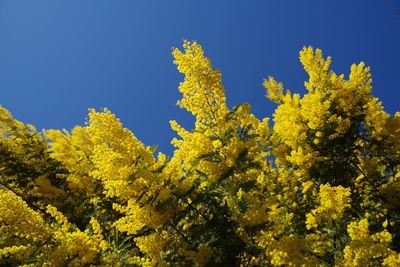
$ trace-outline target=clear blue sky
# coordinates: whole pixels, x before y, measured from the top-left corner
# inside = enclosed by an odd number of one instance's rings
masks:
[[[71,0],[65,1],[43,0],[0,0],[0,75],[1,105],[11,111],[16,119],[35,125],[39,129],[70,129],[76,125],[83,125],[88,108],[107,107],[120,118],[126,128],[130,129],[147,145],[159,144],[159,151],[171,153],[170,141],[175,135],[169,127],[169,120],[173,119],[190,129],[193,121],[191,115],[174,104],[180,97],[177,87],[182,78],[172,61],[171,47],[180,47],[183,39],[198,40],[215,67],[221,70],[230,108],[240,102],[250,102],[254,113],[260,118],[271,116],[276,106],[264,97],[263,79],[270,75],[283,82],[286,88],[296,92],[304,93],[303,84],[307,77],[298,60],[298,52],[304,46],[312,45],[323,50],[324,54],[333,57],[332,70],[348,75],[351,63],[363,61],[372,68],[374,90],[373,94],[381,99],[387,111],[392,114],[399,110],[400,44],[400,0],[283,1],[173,0]]]

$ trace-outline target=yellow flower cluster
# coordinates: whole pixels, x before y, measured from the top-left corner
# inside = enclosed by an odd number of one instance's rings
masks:
[[[315,209],[311,210],[311,212],[306,215],[306,225],[307,229],[315,228],[320,223],[325,220],[328,220],[328,224],[332,224],[332,220],[337,220],[341,218],[345,210],[350,207],[350,190],[343,187],[342,186],[332,187],[329,185],[321,185],[319,193],[319,206]]]
[[[197,122],[207,124],[213,122],[215,122],[226,114],[227,110],[224,89],[222,85],[221,75],[219,71],[212,69],[210,60],[203,55],[204,53],[200,45],[195,42],[192,43],[185,40],[183,46],[186,51],[182,52],[178,49],[173,49],[173,55],[175,59],[174,63],[178,65],[178,70],[185,75],[185,81],[180,84],[179,89],[183,96],[182,100],[178,101],[178,103],[181,107],[186,109],[196,116]]]
[[[394,261],[396,253],[387,246],[392,242],[392,236],[386,229],[373,235],[370,235],[369,228],[369,224],[367,219],[364,219],[358,222],[351,222],[348,226],[348,231],[349,235],[352,240],[349,245],[344,248],[344,258],[343,262],[345,266],[370,266],[379,264],[379,258],[386,258],[382,265],[389,266],[396,266],[395,261]],[[390,254],[391,258],[387,258]]]
[[[7,236],[20,238],[28,241],[35,242],[43,241],[49,236],[50,232],[43,219],[38,213],[31,209],[23,199],[11,191],[0,187],[0,233]]]

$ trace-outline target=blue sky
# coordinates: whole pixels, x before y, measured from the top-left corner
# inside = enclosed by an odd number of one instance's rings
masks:
[[[322,49],[325,54],[333,57],[332,70],[348,75],[351,63],[363,61],[372,68],[374,95],[381,99],[387,111],[392,114],[399,110],[400,40],[400,0],[283,1],[261,0],[244,1],[144,0],[71,0],[65,1],[43,0],[1,0],[0,5],[0,75],[1,105],[11,111],[16,119],[35,125],[39,129],[70,129],[77,125],[83,125],[88,108],[108,107],[146,145],[159,144],[159,150],[171,155],[172,147],[169,142],[175,135],[168,125],[172,118],[190,130],[193,120],[190,114],[174,105],[181,96],[176,87],[183,78],[177,71],[171,55],[171,47],[181,47],[182,39],[198,40],[215,67],[221,71],[230,107],[242,102],[250,103],[256,116],[260,118],[271,116],[276,106],[264,97],[263,79],[271,75],[293,92],[304,93],[303,84],[307,77],[298,59],[298,51],[309,45]]]

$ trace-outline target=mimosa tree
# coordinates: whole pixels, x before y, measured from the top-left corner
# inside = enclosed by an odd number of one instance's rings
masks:
[[[329,70],[331,58],[324,59],[320,50],[309,47],[300,51],[300,60],[310,77],[305,86],[308,92],[303,96],[284,90],[283,85],[270,77],[264,82],[268,98],[278,104],[271,125],[269,118],[259,119],[252,114],[249,104],[244,103],[228,109],[220,72],[212,67],[198,43],[185,41],[183,51],[173,49],[174,62],[186,77],[178,88],[183,95],[178,105],[195,115],[194,129],[188,130],[171,120],[171,127],[180,137],[171,141],[175,148],[172,158],[143,145],[108,109],[90,111],[85,126],[78,126],[70,131],[51,130],[39,132],[32,126],[16,121],[6,109],[0,108],[0,264],[10,266],[224,266],[400,266],[400,112],[393,116],[384,111],[380,102],[371,93],[371,75],[363,63],[352,65],[348,79]]]

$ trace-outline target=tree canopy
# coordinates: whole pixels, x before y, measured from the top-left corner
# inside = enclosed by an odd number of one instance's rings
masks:
[[[259,119],[252,114],[250,104],[242,103],[229,110],[219,70],[214,69],[198,43],[185,41],[182,50],[173,49],[174,62],[185,77],[178,89],[183,95],[177,104],[193,114],[195,121],[194,129],[186,130],[175,121],[169,122],[180,138],[171,140],[176,149],[171,157],[156,152],[156,147],[147,147],[107,109],[89,111],[85,126],[77,126],[71,130],[51,130],[39,132],[32,126],[18,122],[4,107],[0,109],[0,264],[11,266],[320,266],[400,266],[400,112],[393,116],[385,112],[379,100],[371,94],[371,75],[364,63],[353,64],[348,79],[330,70],[331,57],[324,58],[321,50],[306,46],[300,53],[300,60],[310,78],[305,83],[307,93],[303,96],[284,89],[282,84],[270,77],[264,81],[267,97],[278,104],[271,123],[269,118]]]

